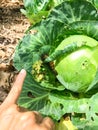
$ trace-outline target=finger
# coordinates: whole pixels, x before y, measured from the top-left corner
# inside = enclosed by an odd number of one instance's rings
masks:
[[[19,129],[23,130],[21,129],[25,130],[29,130],[27,129],[32,130],[34,129],[35,130],[35,129],[38,130],[40,130],[40,126],[39,128],[40,125],[39,125],[43,118],[42,117],[38,112],[34,111],[33,112],[31,111],[26,111],[28,112],[20,113],[19,112],[20,116],[18,120],[17,126],[17,130]],[[16,123],[13,125],[13,129],[14,128]]]
[[[24,80],[26,76],[26,72],[23,68],[18,75],[14,84],[10,92],[4,102],[3,105],[9,105],[9,106],[16,103],[19,96],[21,92]]]
[[[26,111],[28,112],[20,113],[20,121],[21,121],[25,122],[30,120],[32,124],[40,124],[40,123],[42,120],[43,119],[41,115],[38,113],[30,111]]]
[[[43,128],[47,128],[49,130],[54,130],[54,128],[55,126],[53,121],[48,117],[44,118],[41,124],[41,125]]]
[[[2,112],[2,114],[3,116],[8,115],[12,115],[13,113],[13,115],[17,113],[19,113],[20,107],[19,109],[18,105],[14,104],[14,105],[9,106],[7,109]]]
[[[1,126],[0,124],[0,130],[8,130],[13,123],[13,122],[16,118],[18,114],[19,116],[18,112],[18,108],[19,109],[17,105],[15,103],[14,105],[10,105],[12,106],[5,109],[7,110],[2,109],[4,110],[0,113],[0,122]],[[3,125],[4,128],[2,128]],[[5,124],[6,121],[6,126]],[[0,109],[1,109],[1,108],[0,107]],[[17,122],[16,123],[17,125]]]

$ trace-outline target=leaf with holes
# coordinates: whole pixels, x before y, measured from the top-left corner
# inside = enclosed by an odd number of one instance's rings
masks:
[[[70,1],[66,1],[61,3],[57,6],[53,8],[50,12],[49,16],[45,19],[34,25],[31,25],[26,32],[25,35],[17,46],[15,51],[14,60],[14,65],[18,71],[23,68],[27,70],[27,76],[23,88],[23,90],[20,96],[18,103],[23,106],[31,110],[36,110],[45,116],[49,116],[56,121],[60,120],[63,116],[68,115],[74,124],[77,122],[77,128],[81,128],[82,123],[83,125],[83,129],[89,129],[94,125],[96,128],[98,108],[97,104],[98,96],[97,97],[98,85],[98,14],[96,9],[90,2],[83,0],[74,0]]]

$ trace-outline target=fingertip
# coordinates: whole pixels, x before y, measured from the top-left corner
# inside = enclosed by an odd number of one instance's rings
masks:
[[[23,69],[19,72],[22,74],[26,74],[26,70],[24,69]]]
[[[11,90],[8,95],[3,104],[5,104],[7,106],[8,105],[15,104],[17,101],[22,90],[22,88],[26,75],[26,70],[22,69],[17,76],[12,88],[11,89]]]
[[[25,78],[26,75],[26,71],[27,70],[23,69],[19,72],[19,75],[24,75]]]
[[[22,83],[23,85],[23,82],[26,76],[26,70],[24,69],[22,69],[19,73],[16,78],[16,82],[15,80],[14,85],[17,85],[18,83],[21,84]]]

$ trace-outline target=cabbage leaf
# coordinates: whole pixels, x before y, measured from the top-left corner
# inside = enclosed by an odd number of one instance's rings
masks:
[[[82,126],[84,130],[88,129],[89,130],[90,125],[94,123],[94,127],[96,126],[98,121],[98,116],[95,114],[98,113],[98,94],[95,90],[98,83],[97,79],[98,75],[97,73],[96,76],[92,84],[89,88],[89,90],[92,89],[92,85],[95,88],[94,93],[90,95],[89,93],[82,95],[81,96],[76,93],[66,90],[64,86],[62,85],[57,81],[55,72],[51,69],[50,65],[44,62],[45,57],[47,57],[53,53],[55,49],[60,43],[63,40],[67,37],[71,35],[77,34],[81,34],[89,36],[97,40],[98,40],[98,14],[96,9],[91,3],[84,0],[76,0],[72,1],[67,1],[63,2],[51,10],[50,14],[47,18],[42,20],[36,24],[31,26],[30,27],[26,32],[24,37],[22,38],[20,42],[16,48],[14,58],[14,66],[15,66],[17,70],[21,70],[23,68],[27,70],[27,75],[26,79],[24,83],[23,89],[18,102],[21,106],[25,107],[31,110],[36,110],[38,111],[45,116],[49,116],[53,119],[57,121],[61,119],[61,117],[67,113],[77,113],[81,114],[82,113],[86,115],[83,117],[84,121],[84,123],[81,119],[82,117],[75,118],[72,114],[72,120],[75,125],[78,118],[79,123],[76,126],[81,129],[81,124],[85,124]]]

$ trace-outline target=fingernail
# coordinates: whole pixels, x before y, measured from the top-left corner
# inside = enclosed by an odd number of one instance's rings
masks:
[[[21,74],[26,73],[26,70],[24,69],[23,68],[20,72]]]

